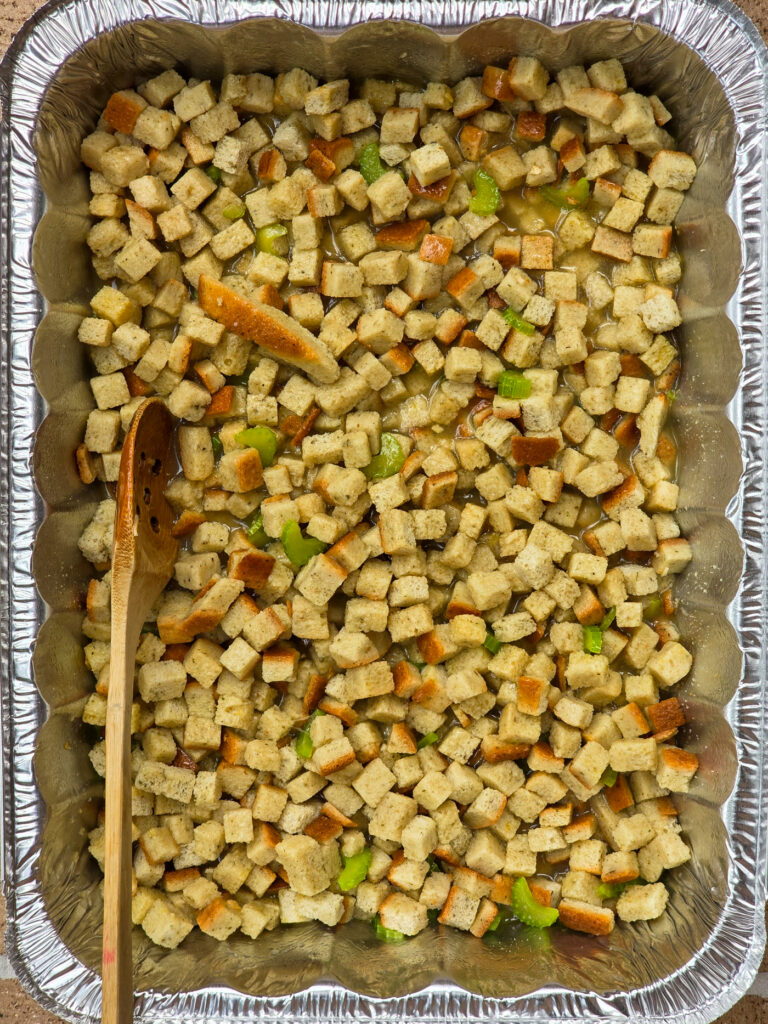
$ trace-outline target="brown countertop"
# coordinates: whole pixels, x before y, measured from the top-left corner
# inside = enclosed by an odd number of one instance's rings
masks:
[[[12,977],[12,970],[4,954],[4,943],[0,932],[0,1020],[5,1024],[62,1024],[58,1019],[40,1008],[22,989],[18,982]],[[748,995],[715,1024],[768,1024],[768,952],[764,959],[755,987],[760,995]],[[0,57],[5,52],[13,37],[25,20],[43,5],[43,0],[0,0]],[[735,0],[738,4],[754,21],[764,37],[768,40],[768,0]],[[4,928],[5,920],[4,902],[0,895],[0,929]]]

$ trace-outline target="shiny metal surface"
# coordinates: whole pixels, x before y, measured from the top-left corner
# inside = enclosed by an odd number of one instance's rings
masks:
[[[88,857],[86,831],[94,825],[101,785],[86,759],[89,738],[77,715],[92,684],[83,663],[77,610],[89,572],[75,542],[99,495],[80,484],[70,455],[91,406],[85,358],[75,332],[94,285],[83,240],[88,227],[86,180],[78,161],[78,145],[112,91],[176,63],[198,78],[245,70],[281,71],[298,64],[321,76],[387,75],[452,80],[518,52],[536,54],[551,68],[618,55],[636,87],[658,93],[673,113],[676,138],[703,166],[679,216],[679,244],[687,262],[681,292],[684,374],[674,413],[682,458],[681,521],[694,546],[695,559],[679,585],[682,625],[695,653],[694,670],[682,688],[690,719],[688,741],[703,765],[690,795],[680,801],[682,822],[693,844],[694,860],[671,876],[670,912],[658,922],[619,927],[605,940],[555,930],[549,949],[522,937],[494,946],[449,929],[426,932],[403,946],[380,946],[360,921],[337,932],[306,925],[220,945],[198,933],[169,954],[136,933],[137,1021],[515,1021],[712,1021],[744,994],[757,970],[764,942],[766,831],[765,694],[766,503],[768,212],[765,114],[768,55],[753,26],[726,0],[470,0],[464,3],[252,0],[55,0],[20,32],[0,69],[3,124],[0,444],[0,549],[6,885],[9,953],[22,982],[45,1007],[71,1020],[95,1021],[99,1014],[100,899],[98,870]]]

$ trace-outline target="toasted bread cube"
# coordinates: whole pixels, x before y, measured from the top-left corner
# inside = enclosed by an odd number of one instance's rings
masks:
[[[370,807],[377,807],[386,794],[396,785],[397,780],[395,775],[389,770],[381,759],[377,757],[367,763],[363,771],[351,784]]]
[[[656,776],[659,785],[674,792],[688,792],[690,782],[698,769],[699,765],[698,757],[693,753],[671,746],[660,746],[659,751],[659,758]]]
[[[410,156],[410,167],[421,186],[428,186],[451,173],[451,163],[445,151],[439,144],[432,142],[413,151]]]
[[[565,898],[560,901],[558,908],[561,922],[570,929],[596,935],[608,935],[613,929],[615,920],[613,911],[608,908],[603,908],[572,898]]]
[[[453,788],[450,781],[443,773],[436,771],[430,771],[425,774],[421,780],[415,787],[413,791],[414,798],[418,803],[429,811],[436,811],[450,796]]]
[[[536,873],[537,863],[537,854],[531,850],[527,834],[513,837],[507,842],[504,872],[507,875],[530,877]]]
[[[665,885],[659,883],[649,885],[628,887],[620,896],[616,906],[616,912],[622,921],[653,920],[661,916],[666,908],[669,895]]]
[[[464,856],[465,864],[473,870],[490,877],[503,870],[506,862],[506,848],[502,842],[488,830],[482,830],[475,833]]]
[[[301,894],[311,896],[323,891],[331,881],[328,861],[319,843],[308,836],[290,835],[279,842],[275,848],[275,855],[286,871],[291,888]]]
[[[692,655],[680,644],[675,641],[668,641],[662,648],[651,655],[647,663],[647,668],[663,687],[671,687],[681,680],[689,671],[693,662]]]
[[[530,186],[535,187],[554,182],[557,178],[557,161],[555,153],[545,144],[524,153],[522,158],[526,171],[526,184]],[[542,269],[552,269],[551,265]]]
[[[172,949],[178,946],[194,927],[193,921],[165,899],[156,898],[152,903],[141,921],[141,925],[145,933],[155,944],[165,948]]]
[[[544,235],[522,235],[520,266],[525,269],[546,270],[551,271],[553,267],[554,240],[552,236]]]
[[[362,272],[355,265],[338,262],[324,261],[322,265],[321,286],[321,294],[335,298],[350,297],[354,298],[361,294],[362,286]]]
[[[655,333],[660,334],[671,330],[680,325],[682,318],[676,302],[670,295],[659,293],[646,300],[638,310],[646,327]]]
[[[663,871],[679,866],[691,859],[691,852],[685,842],[674,831],[663,831],[637,852],[641,876],[649,882],[656,882]]]
[[[338,562],[324,554],[316,556],[302,568],[297,576],[294,584],[299,592],[306,598],[314,604],[320,606],[326,605],[338,588],[344,581],[349,573]]]
[[[240,927],[244,934],[251,938],[257,938],[265,929],[270,930],[278,923],[280,911],[277,903],[272,899],[249,902],[243,905],[241,909],[242,918]]]
[[[515,147],[510,144],[491,151],[482,161],[482,167],[494,178],[501,189],[506,190],[513,188],[522,182],[528,172],[527,168]]]
[[[652,159],[648,168],[648,175],[657,187],[663,189],[673,189],[684,191],[690,187],[697,173],[697,168],[694,160],[687,154],[670,150],[662,149]]]
[[[131,181],[146,174],[149,169],[148,159],[142,149],[135,145],[117,145],[102,152],[98,161],[100,170],[107,182],[118,188],[127,187]]]
[[[545,97],[549,76],[547,70],[535,57],[517,56],[510,61],[507,79],[510,88],[514,94],[525,100],[541,100]]]
[[[406,935],[415,935],[427,926],[427,907],[422,903],[416,901],[403,893],[391,893],[381,904],[379,908],[379,917],[383,927],[401,932]]]
[[[412,197],[411,193],[404,181],[395,171],[388,171],[369,186],[367,190],[367,195],[375,211],[379,212],[383,220],[395,220],[402,216]]]
[[[655,224],[668,225],[673,223],[684,199],[684,195],[681,191],[671,188],[655,188],[646,205],[646,218]]]
[[[346,203],[358,211],[365,209],[369,203],[367,191],[367,183],[359,171],[348,167],[335,181],[336,188]]]
[[[447,924],[458,929],[468,931],[472,926],[480,905],[480,899],[476,898],[454,884],[450,889],[447,899],[437,920],[442,924]]]
[[[623,67],[618,59],[612,58],[597,62],[587,69],[587,73],[591,85],[598,89],[604,89],[620,94],[626,91],[627,85]]]
[[[609,125],[622,113],[623,105],[621,98],[613,91],[600,88],[587,87],[575,89],[565,96],[565,105],[576,113],[594,120],[603,125]]]
[[[387,793],[379,803],[369,823],[369,833],[375,837],[400,843],[403,829],[417,814],[417,804],[415,800],[399,794]]]
[[[419,900],[423,905],[429,909],[441,909],[444,905],[451,887],[451,876],[438,872],[433,874],[428,875],[423,884]]]

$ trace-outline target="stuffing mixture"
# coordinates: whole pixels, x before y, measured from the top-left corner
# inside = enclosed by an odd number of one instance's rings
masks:
[[[179,473],[166,491],[182,544],[173,579],[146,624],[137,655],[132,757],[133,920],[159,946],[176,947],[196,927],[217,940],[300,922],[370,921],[383,941],[402,941],[437,922],[481,936],[507,919],[606,935],[620,922],[655,919],[667,906],[666,872],[690,860],[672,794],[687,792],[699,760],[675,741],[687,718],[675,691],[693,663],[674,620],[673,582],[692,556],[677,522],[676,441],[665,425],[680,367],[673,333],[682,321],[674,293],[682,272],[672,225],[698,167],[664,128],[671,116],[659,98],[632,91],[617,59],[550,73],[535,57],[522,56],[453,84],[376,80],[320,82],[305,70],[187,81],[173,70],[113,95],[81,152],[91,180],[89,245],[100,285],[78,330],[96,371],[90,382],[95,402],[76,456],[80,477],[115,489],[124,435],[146,395],[161,395],[178,421]],[[97,573],[88,587],[85,659],[97,682],[82,711],[84,723],[104,727],[110,666],[110,563],[115,502],[106,498],[83,533],[79,546]],[[89,851],[103,864],[103,828],[93,829]],[[90,752],[94,770],[104,775],[104,740]]]

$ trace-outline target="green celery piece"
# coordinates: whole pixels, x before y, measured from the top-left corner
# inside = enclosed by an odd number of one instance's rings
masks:
[[[503,371],[500,376],[497,382],[497,389],[499,397],[519,400],[528,398],[532,391],[532,382],[524,376],[514,371]]]
[[[314,750],[314,745],[308,732],[301,730],[296,739],[295,748],[297,755],[303,759],[310,759]]]
[[[626,882],[614,883],[601,883],[596,890],[601,899],[612,899],[616,898],[629,887],[644,884],[642,880],[638,878]]]
[[[571,185],[560,188],[546,185],[540,187],[539,192],[547,201],[560,208],[568,210],[584,206],[589,200],[590,194],[588,178],[581,178]]]
[[[535,900],[532,894],[526,878],[521,876],[517,878],[512,888],[512,908],[516,916],[526,925],[536,928],[547,928],[557,921],[559,914],[556,908],[544,907]]]
[[[662,602],[660,596],[654,595],[645,607],[643,613],[644,618],[651,619],[658,615],[662,607]]]
[[[602,900],[615,899],[623,890],[623,885],[620,883],[600,883],[597,889],[597,894]]]
[[[399,472],[405,461],[405,454],[396,436],[390,433],[383,433],[381,437],[380,450],[378,454],[374,456],[364,471],[367,478],[371,480],[377,480],[387,478]]]
[[[275,244],[276,240],[287,235],[287,228],[282,224],[276,223],[261,227],[257,231],[256,236],[257,248],[261,251],[274,255],[282,255],[276,251]]]
[[[222,177],[220,169],[211,164],[206,168],[205,172],[209,178],[217,184],[221,182]]]
[[[243,204],[233,203],[222,209],[222,214],[227,220],[234,221],[240,219],[245,215],[246,209]]]
[[[381,924],[378,914],[374,919],[375,933],[378,940],[387,943],[400,943],[405,941],[407,937],[404,933],[393,929],[387,929]]]
[[[358,162],[360,172],[368,185],[372,184],[386,173],[387,170],[381,162],[378,143],[372,141],[362,149],[359,155]]]
[[[616,607],[611,607],[606,613],[601,622],[599,627],[602,632],[605,632],[613,623],[616,617]]]
[[[498,653],[502,646],[502,644],[492,633],[488,633],[483,643],[484,648],[494,655]]]
[[[600,779],[600,783],[604,786],[611,788],[616,784],[618,777],[618,773],[610,767],[605,770]]]
[[[437,742],[438,740],[438,734],[435,732],[429,732],[423,736],[417,743],[417,749],[422,749]]]
[[[258,450],[263,468],[272,465],[277,449],[277,437],[274,431],[266,426],[247,427],[235,435],[235,441],[239,444]]]
[[[310,559],[326,550],[327,545],[313,537],[305,538],[298,523],[294,520],[289,520],[283,527],[281,535],[281,541],[286,555],[293,564],[299,566],[305,565]]]
[[[211,437],[211,442],[214,458],[218,460],[223,452],[223,444],[218,434],[213,434]]]
[[[246,535],[250,543],[258,548],[262,548],[266,546],[269,541],[269,537],[264,530],[262,513],[258,512],[252,518],[246,527]]]
[[[517,312],[510,307],[506,307],[501,314],[502,316],[510,326],[519,332],[530,336],[535,333],[535,326],[526,320]]]
[[[583,648],[586,653],[595,654],[600,654],[602,649],[603,635],[599,626],[585,626],[583,629]]]
[[[309,717],[306,723],[299,731],[295,743],[295,749],[298,756],[304,759],[309,759],[312,755],[314,751],[314,745],[310,735],[310,727],[314,719],[325,714],[321,709],[315,709]]]
[[[494,178],[485,170],[480,168],[475,171],[473,180],[475,191],[469,200],[469,211],[477,215],[489,216],[495,213],[501,203],[501,197],[499,187]]]
[[[370,848],[366,848],[350,857],[344,857],[344,864],[338,879],[339,887],[344,893],[356,887],[365,880],[372,858],[372,852]]]

